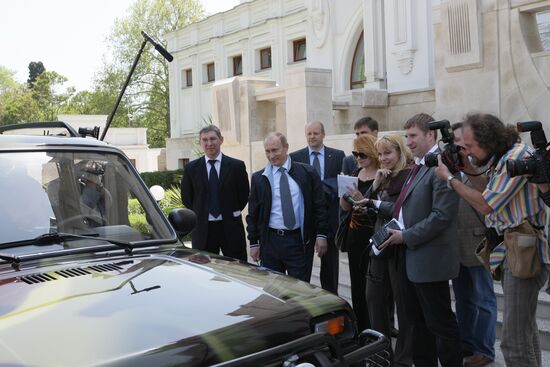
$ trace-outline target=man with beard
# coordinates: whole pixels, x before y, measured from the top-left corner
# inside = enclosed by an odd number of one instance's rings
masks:
[[[472,182],[472,187],[466,185],[451,174],[446,166],[440,161],[436,171],[438,177],[443,180],[476,210],[485,216],[485,222],[488,227],[494,228],[499,235],[505,235],[505,242],[498,246],[502,261],[501,266],[504,297],[504,310],[501,343],[501,348],[507,366],[522,367],[541,366],[541,353],[538,338],[538,329],[536,323],[536,312],[538,292],[548,278],[546,264],[550,263],[547,235],[544,229],[547,220],[543,202],[539,195],[536,184],[529,182],[525,176],[509,177],[506,164],[507,160],[515,160],[529,157],[529,147],[520,141],[518,133],[513,126],[506,126],[495,116],[488,114],[469,114],[464,123],[463,134],[465,150],[472,158],[472,162],[477,166],[489,165],[488,175],[474,176],[467,166],[464,170]],[[525,251],[529,248],[533,248],[531,266],[528,273],[520,271],[514,265],[519,258],[517,250]],[[533,233],[530,237],[524,235],[526,227]],[[519,239],[513,242],[514,237]]]

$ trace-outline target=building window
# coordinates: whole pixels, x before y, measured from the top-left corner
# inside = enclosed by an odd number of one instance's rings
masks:
[[[183,75],[184,81],[183,85],[185,86],[183,87],[192,87],[193,83],[192,78],[192,69],[185,69]]]
[[[206,70],[207,82],[210,82],[215,81],[215,64],[213,63],[208,63],[210,64],[206,64]]]
[[[268,48],[261,49],[259,50],[260,56],[260,69],[268,69],[272,67],[271,48],[272,47],[268,47]]]
[[[293,41],[293,60],[294,62],[301,61],[306,59],[306,39],[304,38]]]
[[[542,50],[546,51],[550,51],[550,12],[541,12],[536,14],[536,18],[541,44]]]
[[[364,45],[363,34],[362,31],[360,37],[356,45],[353,57],[351,70],[350,81],[350,89],[358,89],[363,88],[366,80],[365,75]]]
[[[186,164],[189,163],[189,159],[187,158],[182,158],[178,159],[178,169],[183,169]]]
[[[235,56],[232,58],[233,64],[233,76],[243,75],[242,74],[242,55],[237,55],[239,56]]]

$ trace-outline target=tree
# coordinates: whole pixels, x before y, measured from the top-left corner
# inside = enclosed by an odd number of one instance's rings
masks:
[[[19,85],[15,78],[15,72],[6,68],[2,66],[0,66],[0,95],[1,95],[15,88]]]
[[[38,61],[39,62],[30,62],[28,67],[29,71],[29,77],[27,81],[29,88],[32,88],[34,83],[40,75],[44,72],[45,72],[45,68],[42,62]]]
[[[113,62],[105,65],[97,85],[101,89],[128,73],[135,57],[143,40],[141,33],[142,29],[165,46],[164,35],[201,19],[204,13],[200,0],[137,0],[130,8],[126,17],[115,21],[113,32],[108,38],[113,56]],[[162,56],[148,46],[134,72],[133,77],[126,91],[126,113],[129,117],[129,125],[147,127],[149,144],[154,147],[160,147],[165,146],[165,140],[170,130],[168,78],[168,65]],[[117,89],[123,87],[123,77]]]
[[[0,69],[0,125],[20,123],[26,121],[48,121],[55,120],[59,112],[70,99],[74,93],[74,88],[70,87],[63,90],[62,86],[68,79],[53,71],[44,71],[38,75],[32,84],[32,88],[27,84],[20,84],[15,81],[13,72],[6,71],[5,67]]]

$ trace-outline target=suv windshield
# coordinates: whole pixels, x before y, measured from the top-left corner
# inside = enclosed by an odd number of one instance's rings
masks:
[[[170,239],[174,237],[166,221],[135,176],[126,161],[116,154],[88,152],[33,152],[1,153],[0,161],[0,244],[31,239],[49,233],[66,233],[101,237],[118,241],[137,241],[161,239]]]

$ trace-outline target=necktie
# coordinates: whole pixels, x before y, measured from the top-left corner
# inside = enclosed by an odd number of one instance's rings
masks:
[[[399,218],[399,214],[408,191],[415,177],[419,171],[421,166],[417,164],[413,169],[406,184],[403,187],[398,198],[397,199],[394,205],[393,214],[392,212],[393,218],[397,219]]]
[[[217,217],[221,214],[220,201],[220,185],[218,175],[216,170],[215,165],[216,160],[210,160],[207,162],[211,165],[209,173],[208,186],[209,197],[208,206],[209,212],[212,216]]]
[[[294,229],[296,222],[290,189],[287,175],[284,167],[280,167],[279,171],[281,174],[279,187],[280,193],[281,204],[284,224],[287,229]]]
[[[312,153],[314,156],[313,160],[313,164],[312,164],[317,173],[318,173],[319,177],[323,177],[321,175],[321,171],[319,157],[318,158],[319,152],[313,151]]]

